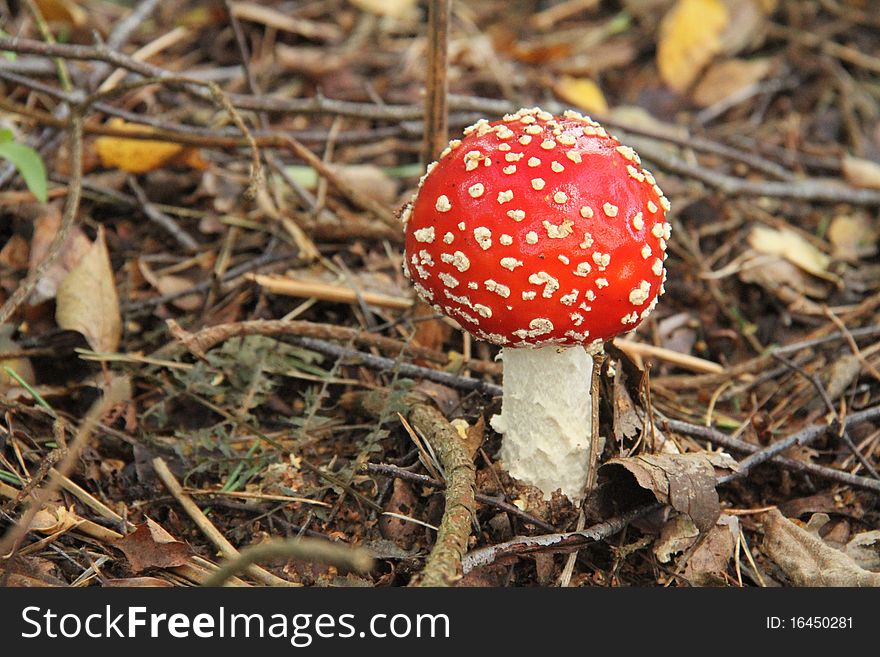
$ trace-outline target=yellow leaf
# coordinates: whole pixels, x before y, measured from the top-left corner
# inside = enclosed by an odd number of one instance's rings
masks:
[[[97,238],[89,250],[58,286],[56,301],[56,320],[60,328],[77,331],[83,335],[93,350],[100,352],[114,352],[118,347],[121,335],[121,320],[118,297],[103,228],[99,229]]]
[[[696,79],[701,71],[722,49],[722,34],[729,21],[728,11],[722,0],[678,0],[671,10],[665,15],[660,24],[657,51],[657,64],[660,75],[665,84],[679,93],[685,92]]]
[[[588,78],[576,78],[569,76],[563,76],[555,86],[554,91],[561,99],[574,106],[589,113],[604,114],[608,112],[608,104],[599,86],[592,80]]]
[[[44,19],[49,22],[56,22],[65,23],[74,27],[79,27],[85,24],[87,19],[87,15],[85,11],[72,0],[35,0],[35,3],[39,9]]]
[[[143,173],[160,168],[171,162],[184,151],[184,146],[170,142],[157,140],[130,139],[121,137],[102,136],[95,140],[95,149],[104,167],[121,169],[130,173]],[[120,119],[113,118],[108,123],[108,127],[128,132],[141,132],[149,129],[144,126],[126,123]]]

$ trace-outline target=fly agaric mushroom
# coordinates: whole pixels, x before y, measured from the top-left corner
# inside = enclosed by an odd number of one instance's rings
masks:
[[[650,173],[641,167],[637,153],[620,143],[592,119],[568,110],[561,118],[535,108],[521,110],[493,123],[481,120],[464,131],[464,139],[454,139],[422,178],[417,192],[401,214],[406,230],[404,271],[421,298],[476,337],[501,346],[504,365],[502,412],[491,419],[491,427],[504,435],[500,456],[512,477],[538,487],[546,497],[558,489],[572,500],[579,501],[588,478],[591,419],[590,389],[592,358],[604,341],[635,328],[650,313],[663,289],[669,224],[664,219],[670,205]]]

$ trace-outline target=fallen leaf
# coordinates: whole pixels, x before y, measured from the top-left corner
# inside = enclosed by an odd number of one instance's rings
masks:
[[[558,97],[573,106],[589,113],[604,114],[608,112],[608,104],[599,86],[592,80],[588,78],[577,78],[569,76],[563,76],[554,87],[554,91]]]
[[[722,515],[689,557],[683,573],[684,577],[693,585],[704,586],[713,586],[723,585],[726,581],[726,573],[731,560],[734,556],[740,531],[740,525],[737,516]]]
[[[613,413],[613,431],[614,439],[618,445],[623,445],[625,441],[631,440],[638,436],[644,426],[644,422],[638,413],[626,385],[624,368],[618,368],[614,378]]]
[[[107,168],[117,168],[130,173],[140,174],[158,169],[171,164],[180,164],[200,169],[206,165],[199,155],[192,153],[198,149],[184,147],[180,144],[160,140],[138,139],[110,136],[102,136],[95,139],[94,148],[103,166]],[[151,132],[148,126],[127,123],[120,118],[114,118],[107,122],[107,127],[126,132]]]
[[[171,295],[192,288],[194,284],[192,280],[184,276],[172,274],[156,275],[144,260],[138,259],[138,270],[147,282],[160,292],[162,296]],[[204,302],[202,293],[195,293],[175,298],[170,303],[181,310],[188,311],[194,311],[200,309]]]
[[[613,500],[640,497],[632,491],[633,478],[638,487],[651,493],[654,499],[673,508],[689,517],[701,532],[708,531],[715,523],[720,513],[719,499],[715,486],[716,476],[715,467],[721,465],[732,465],[732,459],[728,456],[712,455],[717,458],[710,459],[708,454],[698,453],[681,454],[645,454],[633,457],[611,459],[599,469],[599,474],[605,481],[600,483],[600,494],[606,505]]]
[[[395,18],[401,18],[412,12],[416,5],[416,0],[349,0],[351,4],[364,11],[384,16],[389,16]]]
[[[859,533],[852,537],[843,550],[849,556],[862,568],[873,571],[880,571],[880,530],[873,530]]]
[[[65,23],[73,27],[79,27],[85,24],[88,16],[85,10],[72,0],[35,0],[35,3],[39,9],[44,19],[49,22],[58,22]]]
[[[827,271],[832,259],[795,231],[786,227],[779,229],[772,228],[762,225],[754,225],[748,236],[748,243],[757,253],[780,256],[794,265],[815,276],[838,283],[839,278]]]
[[[410,485],[402,479],[394,479],[392,494],[384,506],[384,513],[379,518],[379,529],[382,537],[393,542],[404,549],[411,549],[420,536],[424,535],[424,527],[416,523],[404,520],[396,516],[404,516],[413,517],[417,507],[417,501]]]
[[[59,255],[55,261],[37,282],[29,300],[31,304],[35,305],[54,298],[57,293],[58,286],[89,250],[93,244],[79,226],[75,224],[70,230],[64,242],[60,248]],[[50,247],[60,227],[61,213],[57,205],[51,204],[46,207],[46,214],[40,217],[35,223],[33,236],[31,241],[28,273],[34,273],[49,253]]]
[[[869,220],[865,215],[838,215],[833,218],[828,228],[827,236],[832,246],[832,253],[834,258],[854,262],[862,258],[873,256],[878,252],[878,236],[880,236],[880,229],[874,221]]]
[[[676,554],[683,553],[692,546],[699,537],[700,532],[688,516],[681,514],[675,514],[663,524],[659,536],[652,549],[658,560],[662,563],[669,563]]]
[[[847,155],[842,158],[842,165],[844,177],[849,183],[857,187],[876,189],[880,188],[880,164],[874,161]]]
[[[852,557],[826,544],[816,535],[802,528],[782,515],[776,508],[762,515],[764,534],[762,545],[763,552],[780,567],[795,586],[839,586],[846,587],[867,586],[880,587],[880,574],[870,572],[860,567]]]
[[[135,531],[114,543],[125,555],[133,571],[137,573],[152,567],[171,567],[186,564],[192,552],[188,545],[175,539],[157,523],[148,518],[145,522],[137,525]]]
[[[768,75],[772,67],[771,59],[762,58],[753,60],[735,59],[730,59],[711,64],[700,79],[693,91],[692,98],[699,107],[706,107],[715,104],[756,83]]]
[[[30,523],[30,529],[47,535],[69,530],[77,526],[82,520],[71,510],[64,506],[54,506],[41,509],[35,514]]]
[[[660,22],[657,50],[657,64],[660,75],[665,84],[679,93],[684,93],[697,78],[704,67],[711,62],[722,49],[722,35],[729,22],[730,18],[726,5],[722,0],[679,0]]]
[[[122,329],[118,297],[103,228],[101,226],[96,240],[85,255],[60,284],[57,295],[56,320],[60,328],[78,331],[96,352],[115,352],[119,344]]]
[[[13,271],[25,270],[28,266],[30,250],[27,242],[24,237],[16,233],[11,236],[0,250],[0,266]]]

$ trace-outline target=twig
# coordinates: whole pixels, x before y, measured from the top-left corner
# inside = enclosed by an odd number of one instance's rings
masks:
[[[880,492],[880,482],[872,479],[855,475],[836,469],[775,455],[769,459],[772,463],[795,471],[813,475],[824,479],[859,488]],[[712,428],[672,419],[665,418],[661,420],[665,429],[706,440],[726,448],[755,455],[763,450],[759,446],[742,441]],[[816,436],[823,434],[827,427],[821,427]]]
[[[199,243],[187,233],[170,217],[156,208],[149,200],[134,176],[128,176],[128,184],[134,193],[140,203],[140,208],[149,219],[169,233],[186,251],[194,252],[200,249]]]
[[[509,541],[471,551],[462,559],[462,566],[465,573],[478,567],[486,566],[503,556],[518,555],[543,552],[559,552],[581,547],[593,542],[605,539],[621,531],[632,521],[663,507],[658,503],[651,503],[596,524],[580,531],[551,534],[529,537],[517,537]]]
[[[160,0],[141,0],[133,10],[124,18],[115,23],[113,29],[106,42],[107,47],[113,50],[118,50],[122,48],[134,32],[153,12]],[[112,72],[112,66],[102,62],[94,67],[89,78],[89,86],[93,89],[99,87],[102,80]]]
[[[174,321],[169,319],[168,324],[170,332],[186,348],[199,358],[203,358],[206,352],[218,344],[234,337],[253,335],[292,335],[349,342],[350,341],[359,346],[375,348],[387,354],[399,355],[403,353],[411,357],[447,365],[451,362],[448,354],[377,334],[349,327],[299,320],[254,320],[222,324],[204,328],[194,333],[187,332]],[[501,369],[497,363],[474,359],[461,360],[462,367],[482,374],[501,375]]]
[[[365,466],[367,473],[378,474],[402,479],[422,485],[442,489],[446,487],[446,483],[425,475],[408,471],[393,465],[368,463]],[[481,494],[476,492],[475,498],[478,503],[493,507],[517,517],[524,522],[534,525],[547,532],[556,531],[554,526],[501,499]]]
[[[236,558],[241,554],[210,521],[192,499],[187,495],[162,458],[157,456],[152,462],[156,474],[172,495],[183,508],[203,534],[212,542],[227,559]],[[276,576],[257,565],[248,565],[242,570],[250,576],[265,585],[274,586],[292,586],[292,583]]]
[[[425,112],[424,127],[425,131],[422,152],[422,161],[426,165],[437,158],[448,142],[447,101],[448,86],[447,75],[448,36],[451,8],[451,0],[429,0],[428,8],[427,33],[428,37]]]
[[[232,577],[246,571],[255,564],[274,560],[289,559],[320,563],[365,574],[373,567],[373,558],[367,549],[347,546],[320,539],[308,538],[269,540],[259,544],[246,547],[237,555],[220,564],[219,568],[202,584],[206,587],[219,587]]]
[[[439,410],[431,403],[413,399],[399,402],[400,408],[393,409],[405,415],[409,422],[421,431],[434,451],[447,478],[444,513],[438,529],[436,540],[422,572],[411,584],[427,587],[449,586],[462,575],[462,557],[465,553],[476,512],[475,487],[475,466],[473,460],[461,438]],[[377,391],[347,398],[348,403],[359,407],[380,418],[386,411],[390,399],[386,393]]]
[[[832,402],[827,391],[819,379],[815,375],[808,372],[802,367],[777,354],[772,355],[790,369],[797,372],[809,381],[817,391],[827,409],[835,418],[834,423],[839,426],[839,436],[844,442],[856,458],[861,464],[871,475],[875,479],[880,480],[880,474],[859,450],[853,441]]]
[[[495,396],[501,396],[502,386],[481,380],[409,364],[344,347],[318,339],[303,337],[292,337],[291,342],[311,350],[336,358],[341,357],[355,359],[358,363],[374,369],[396,371],[401,375],[406,377],[427,379],[447,386],[464,390],[475,390]]]

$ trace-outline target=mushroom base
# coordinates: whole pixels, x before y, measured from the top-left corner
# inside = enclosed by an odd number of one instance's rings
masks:
[[[502,411],[490,419],[491,427],[503,435],[500,457],[512,477],[538,488],[546,499],[557,489],[577,504],[581,499],[588,477],[592,419],[590,388],[593,360],[583,347],[565,348],[546,346],[537,348],[503,349],[500,356],[504,363]]]

